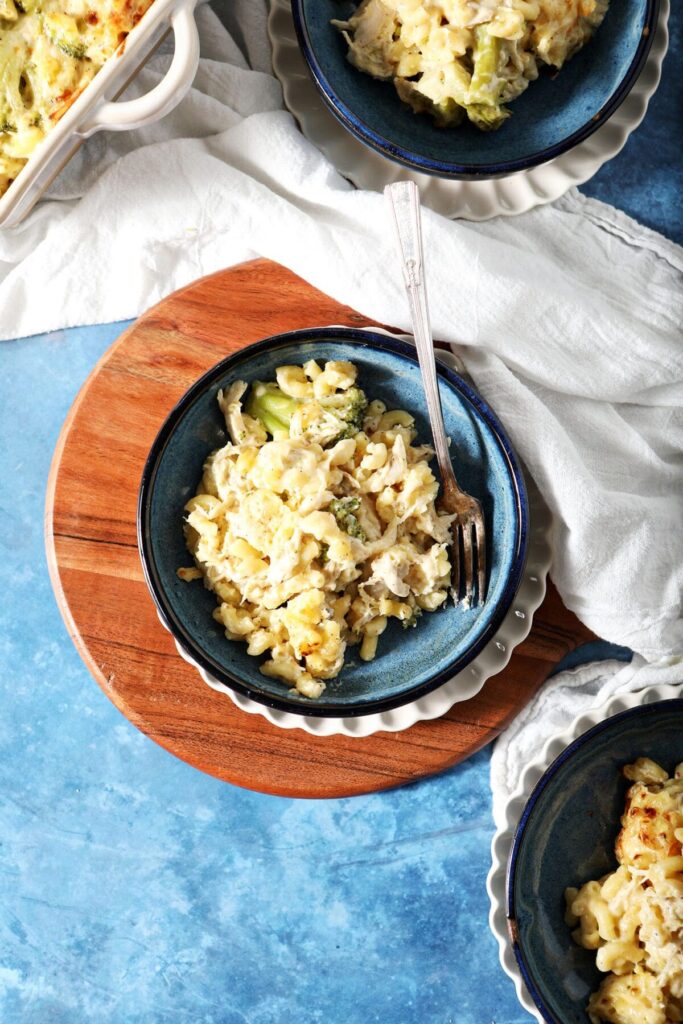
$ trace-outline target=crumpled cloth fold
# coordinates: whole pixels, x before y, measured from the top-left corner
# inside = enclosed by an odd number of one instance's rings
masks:
[[[606,704],[613,696],[649,692],[650,699],[654,696],[651,688],[655,686],[671,686],[678,697],[683,696],[683,658],[663,659],[655,664],[647,663],[639,656],[635,656],[632,663],[624,665],[617,661],[599,662],[561,673],[548,680],[535,697],[518,715],[495,743],[491,761],[491,782],[494,820],[498,829],[505,826],[506,804],[519,785],[525,769],[539,757],[547,740],[569,729],[579,717]],[[674,765],[664,765],[668,771],[673,771]],[[602,718],[601,712],[595,721]]]

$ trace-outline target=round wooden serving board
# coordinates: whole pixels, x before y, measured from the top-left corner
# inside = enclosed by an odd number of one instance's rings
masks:
[[[172,639],[160,623],[144,581],[136,541],[136,502],[144,460],[166,415],[192,382],[227,354],[268,335],[299,328],[329,324],[368,325],[368,320],[320,293],[281,266],[260,259],[207,277],[168,297],[129,328],[100,360],[78,395],[61,432],[49,477],[46,510],[46,542],[53,587],[71,637],[104,692],[132,723],[167,750],[201,770],[238,785],[265,792],[298,797],[334,797],[369,792],[419,779],[453,765],[493,739],[536,691],[560,658],[593,636],[563,606],[552,586],[536,616],[530,636],[514,653],[507,669],[487,682],[479,696],[457,705],[441,719],[420,723],[401,733],[379,733],[365,739],[311,736],[302,730],[278,730],[259,715],[244,713],[202,681],[196,671],[178,656]]]

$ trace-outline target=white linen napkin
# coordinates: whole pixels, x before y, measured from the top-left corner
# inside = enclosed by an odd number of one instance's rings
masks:
[[[480,224],[450,221],[426,210],[424,220],[430,299],[435,335],[453,343],[481,391],[501,417],[555,516],[555,559],[552,576],[565,603],[602,637],[632,647],[649,660],[683,650],[681,594],[683,587],[683,347],[681,343],[682,249],[611,208],[572,191],[562,200],[519,217]],[[292,117],[282,109],[280,87],[270,72],[266,0],[234,0],[219,17],[206,5],[197,11],[203,54],[194,87],[173,114],[157,125],[124,134],[102,133],[90,140],[54,185],[52,199],[40,205],[22,226],[0,232],[0,338],[11,338],[67,326],[133,317],[173,290],[202,275],[258,254],[281,262],[322,290],[373,318],[407,331],[409,320],[386,202],[380,194],[355,190],[298,131]],[[155,54],[128,92],[136,96],[156,83],[168,64],[168,54]]]
[[[614,660],[583,666],[574,670],[563,672],[548,680],[535,697],[517,716],[495,743],[491,761],[490,775],[493,800],[493,815],[496,826],[501,829],[505,824],[507,802],[519,783],[526,766],[537,758],[548,739],[570,728],[581,715],[604,704],[617,694],[643,691],[654,686],[677,685],[683,697],[683,658],[663,659],[655,664],[648,664],[637,654],[629,665],[624,665]]]

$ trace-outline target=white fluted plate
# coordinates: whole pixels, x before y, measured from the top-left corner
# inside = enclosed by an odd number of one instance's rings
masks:
[[[282,85],[285,103],[296,119],[303,133],[330,161],[337,170],[358,188],[379,191],[392,182],[409,178],[419,185],[423,204],[446,217],[481,221],[500,215],[512,216],[557,199],[571,187],[584,183],[623,148],[629,135],[641,122],[660,80],[662,63],[668,46],[667,25],[670,7],[669,0],[661,0],[660,13],[654,40],[643,69],[630,93],[606,123],[582,143],[553,160],[533,168],[500,178],[472,181],[462,181],[425,175],[393,162],[360,142],[338,122],[325,106],[314,84],[298,45],[289,0],[271,0],[268,27],[272,50],[274,71]]]

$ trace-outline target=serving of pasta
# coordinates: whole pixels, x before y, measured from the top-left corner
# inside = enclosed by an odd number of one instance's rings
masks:
[[[229,640],[246,642],[249,655],[265,657],[260,672],[281,679],[305,697],[319,698],[327,681],[339,675],[348,646],[359,645],[360,658],[367,661],[375,657],[379,639],[391,617],[412,628],[423,612],[432,612],[447,601],[450,585],[451,515],[439,513],[435,505],[439,485],[428,463],[434,452],[428,445],[416,445],[414,418],[404,410],[388,410],[380,400],[369,401],[356,383],[357,367],[347,361],[309,362],[301,366],[288,365],[277,368],[275,383],[236,381],[217,395],[230,440],[207,458],[197,493],[186,505],[186,539],[196,567],[177,570],[186,581],[201,577],[219,601],[214,613]]]
[[[587,1005],[591,1024],[678,1024],[683,1018],[683,764],[679,764],[672,779],[658,764],[644,757],[622,770],[631,782],[615,848],[619,868],[600,880],[566,890],[567,923],[574,928],[573,937],[584,948],[595,950],[598,969],[609,973]]]
[[[439,126],[454,126],[466,119],[482,131],[497,130],[511,114],[506,104],[519,96],[538,75],[543,65],[560,69],[568,58],[586,43],[605,16],[609,0],[363,0],[349,19],[333,21],[348,45],[348,60],[358,69],[378,79],[392,81],[400,99],[419,113],[429,113]]]
[[[0,0],[0,196],[7,190],[37,146],[83,91],[104,64],[114,53],[151,4],[152,0]]]

